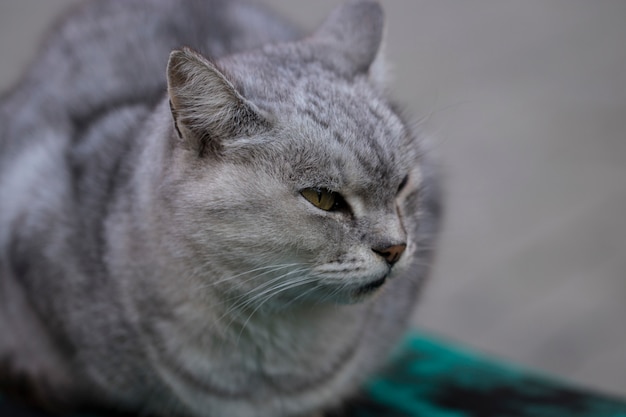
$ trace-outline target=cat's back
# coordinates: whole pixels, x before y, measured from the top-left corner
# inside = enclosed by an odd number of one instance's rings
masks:
[[[142,124],[166,92],[165,66],[171,49],[189,46],[213,58],[257,47],[265,43],[291,39],[297,36],[297,31],[288,23],[258,3],[242,0],[93,0],[80,3],[63,18],[49,34],[32,64],[17,84],[0,98],[0,229],[0,246],[7,245],[17,220],[42,212],[71,213],[84,189],[92,202],[82,208],[102,206],[97,199],[108,198],[106,194],[98,195],[98,190],[105,189],[123,160],[132,157],[130,149],[142,133]]]
[[[66,374],[67,369],[42,330],[41,317],[30,310],[34,302],[42,312],[62,308],[69,293],[89,279],[106,281],[101,272],[103,231],[111,201],[121,180],[120,166],[131,166],[136,153],[130,152],[143,135],[142,126],[154,107],[166,94],[166,65],[171,49],[189,46],[210,56],[217,57],[256,47],[267,42],[293,38],[297,33],[289,24],[256,3],[239,0],[103,0],[82,2],[61,20],[51,32],[20,81],[0,98],[0,334],[0,383],[32,373],[52,375],[58,387],[81,384]],[[25,296],[25,288],[37,288],[37,294],[55,293],[53,298]],[[60,276],[73,276],[61,287]],[[110,312],[108,320],[116,321]]]
[[[25,318],[10,316],[9,311],[21,312],[19,282],[25,274],[19,260],[28,260],[28,268],[41,268],[45,273],[32,275],[43,282],[29,283],[37,286],[46,282],[54,286],[54,273],[44,268],[41,258],[64,259],[63,268],[84,272],[78,260],[83,259],[93,262],[101,241],[102,226],[115,184],[119,183],[121,165],[131,165],[136,154],[130,151],[142,135],[142,126],[154,107],[166,94],[166,65],[171,49],[189,46],[210,56],[217,57],[257,47],[268,42],[291,39],[297,36],[296,30],[278,16],[256,3],[240,0],[93,0],[80,3],[56,24],[19,82],[0,97],[0,305],[11,307],[0,310],[0,334],[14,335],[14,326],[22,326],[24,335],[30,332],[24,324]],[[0,340],[0,361],[7,359],[2,355],[22,342],[5,337]]]
[[[111,113],[129,107],[141,106],[150,109],[164,96],[166,84],[164,71],[170,50],[187,46],[214,58],[257,47],[265,43],[292,39],[297,36],[297,31],[285,21],[256,2],[241,0],[120,0],[95,1],[82,2],[60,20],[46,39],[31,66],[17,85],[0,99],[0,170],[4,170],[5,160],[14,158],[16,152],[34,142],[43,141],[55,135],[57,142],[71,145],[79,142],[92,125]]]

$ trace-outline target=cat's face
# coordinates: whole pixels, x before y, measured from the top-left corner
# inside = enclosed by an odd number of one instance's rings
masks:
[[[420,180],[416,145],[400,120],[374,92],[366,90],[365,80],[352,86],[344,85],[344,91],[332,91],[340,81],[318,84],[329,97],[307,96],[301,87],[297,89],[298,102],[275,107],[272,127],[258,135],[223,145],[220,155],[199,157],[193,150],[182,152],[184,171],[177,218],[184,220],[185,239],[193,244],[195,255],[204,264],[223,267],[223,274],[211,278],[220,283],[217,287],[238,297],[244,294],[259,302],[278,301],[282,304],[306,300],[345,302],[353,302],[373,293],[389,278],[409,264],[414,250],[417,209],[415,199]],[[326,109],[309,115],[310,102],[315,99],[326,103]]]
[[[351,73],[343,55],[329,62],[326,55],[333,51],[325,42],[310,43],[290,44],[220,60],[220,68],[189,50],[173,52],[169,67],[170,93],[178,143],[170,176],[169,203],[177,237],[192,254],[196,275],[207,282],[206,288],[223,292],[236,304],[254,308],[262,304],[281,306],[302,302],[354,302],[364,299],[410,265],[415,252],[420,180],[418,143],[372,81],[368,63],[355,63]],[[364,59],[370,61],[377,53],[370,51]]]

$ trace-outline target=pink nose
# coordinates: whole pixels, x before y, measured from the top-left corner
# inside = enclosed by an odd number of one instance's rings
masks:
[[[372,248],[373,251],[384,258],[388,264],[393,265],[398,261],[404,252],[406,248],[406,244],[397,244],[388,247],[380,248]]]

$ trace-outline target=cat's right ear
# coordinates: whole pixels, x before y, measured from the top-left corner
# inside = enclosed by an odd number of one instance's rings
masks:
[[[219,151],[225,141],[236,137],[251,135],[268,126],[267,122],[255,105],[244,98],[222,72],[212,62],[190,49],[186,48],[171,52],[167,68],[168,90],[171,110],[176,131],[185,144],[202,156],[207,153]]]
[[[382,86],[386,85],[386,73],[383,47],[385,23],[383,10],[378,0],[349,0],[336,8],[315,32],[312,38],[313,42],[321,43],[329,49],[326,55],[345,74],[351,75],[368,74],[370,79],[376,84]]]

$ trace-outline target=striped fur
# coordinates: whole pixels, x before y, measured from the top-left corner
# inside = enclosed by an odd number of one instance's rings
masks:
[[[313,35],[300,39],[297,30],[256,4],[240,0],[109,0],[88,2],[73,11],[52,34],[34,65],[0,105],[0,389],[55,407],[99,407],[160,415],[254,417],[315,415],[343,403],[380,366],[404,329],[429,268],[440,212],[435,169],[425,143],[386,96],[382,71],[383,13],[376,1],[352,0],[336,9]],[[323,211],[300,194],[307,188],[341,195],[341,210]]]

